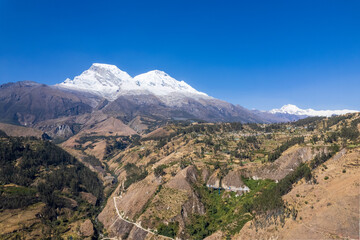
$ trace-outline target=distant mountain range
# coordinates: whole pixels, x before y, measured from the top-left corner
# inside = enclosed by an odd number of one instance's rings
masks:
[[[276,114],[287,114],[301,116],[319,116],[330,117],[334,115],[340,115],[349,113],[360,112],[357,110],[350,110],[346,109],[342,110],[323,110],[305,109],[301,109],[296,106],[291,104],[286,104],[288,105],[285,105],[279,109],[274,109],[269,111],[269,113]]]
[[[89,69],[73,79],[67,79],[62,83],[51,86],[27,81],[0,85],[0,122],[23,125],[33,127],[47,133],[51,137],[67,138],[84,129],[96,128],[96,125],[111,118],[119,122],[115,126],[125,126],[139,133],[150,130],[169,121],[178,120],[186,120],[216,122],[244,122],[267,123],[292,121],[314,115],[329,116],[336,114],[343,114],[354,110],[324,111],[316,111],[311,109],[303,110],[293,105],[286,105],[280,109],[275,109],[268,111],[249,110],[243,107],[226,102],[209,96],[205,93],[198,91],[185,82],[176,80],[163,71],[155,70],[133,77],[113,65],[94,63]]]

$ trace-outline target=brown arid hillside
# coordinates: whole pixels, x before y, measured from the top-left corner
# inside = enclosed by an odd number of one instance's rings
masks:
[[[159,238],[163,236],[176,237],[182,239],[201,239],[206,237],[218,239],[233,238],[245,239],[249,232],[256,239],[268,238],[286,239],[293,238],[296,234],[297,222],[310,221],[311,211],[319,211],[317,222],[321,221],[320,212],[326,212],[333,218],[343,221],[337,214],[344,209],[338,209],[334,206],[349,204],[353,206],[353,210],[358,209],[358,205],[352,205],[359,195],[356,191],[356,181],[349,190],[343,193],[346,198],[334,194],[334,205],[328,205],[326,191],[321,193],[316,191],[329,187],[336,191],[337,182],[347,181],[342,177],[352,174],[356,178],[356,163],[339,163],[358,150],[358,135],[352,135],[348,130],[358,128],[359,116],[355,114],[327,119],[321,118],[305,120],[290,124],[267,125],[203,124],[169,125],[143,136],[139,140],[131,139],[125,149],[110,148],[116,144],[110,139],[105,139],[109,152],[100,161],[108,167],[118,179],[118,185],[108,199],[105,207],[99,216],[99,221],[104,224],[104,235],[110,238],[118,237],[132,239]],[[290,179],[290,186],[285,184],[287,190],[281,190],[280,199],[276,199],[272,210],[261,209],[258,205],[266,189],[275,189],[284,183],[284,179]],[[279,231],[279,235],[271,235],[271,221],[261,223],[262,216],[275,217],[280,225],[272,226]],[[351,228],[351,220],[348,225],[342,225],[350,238],[356,236],[359,228]],[[331,175],[332,161],[340,164],[339,175]],[[297,197],[293,200],[288,199],[296,191],[305,192]],[[316,204],[310,201],[312,195],[318,196]],[[214,187],[221,188],[220,195],[217,190],[210,190]],[[335,204],[337,197],[344,202]],[[280,233],[292,233],[295,235],[281,235]],[[355,196],[351,201],[351,197],[350,191]],[[339,232],[339,237],[347,235]],[[311,240],[311,235],[303,237]],[[323,174],[328,172],[327,180]],[[321,205],[325,200],[326,206]],[[345,176],[344,171],[350,174]],[[297,200],[302,202],[291,202]]]
[[[359,114],[351,114],[327,118],[309,118],[290,123],[274,124],[202,123],[181,121],[166,125],[148,133],[137,133],[120,119],[106,116],[99,112],[98,115],[78,117],[75,121],[86,123],[75,135],[59,145],[93,172],[100,179],[103,195],[101,199],[97,198],[95,208],[91,212],[91,217],[86,217],[87,212],[84,201],[89,203],[94,202],[93,196],[89,195],[89,191],[84,191],[73,198],[82,207],[72,208],[75,212],[79,211],[77,218],[61,225],[70,227],[57,228],[61,237],[91,236],[103,239],[282,239],[314,239],[342,238],[356,239],[359,232],[358,223],[359,201],[359,179],[358,175],[360,146],[359,126],[360,120]],[[31,215],[29,209],[29,222],[38,220]],[[13,210],[4,217],[19,213]],[[94,233],[92,233],[89,220],[93,226]],[[11,234],[21,231],[17,228]]]

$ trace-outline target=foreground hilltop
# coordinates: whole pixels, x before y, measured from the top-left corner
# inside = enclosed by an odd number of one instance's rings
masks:
[[[170,125],[158,129],[142,137],[134,135],[130,137],[89,133],[61,144],[66,150],[75,154],[91,166],[90,156],[97,160],[99,175],[107,169],[112,171],[119,183],[98,218],[104,225],[104,234],[109,237],[136,239],[175,237],[182,239],[221,239],[227,236],[236,239],[248,239],[246,232],[257,231],[256,239],[264,239],[279,236],[286,239],[286,233],[301,234],[294,229],[303,223],[310,226],[308,221],[315,221],[312,226],[313,232],[303,236],[311,239],[321,229],[325,235],[354,237],[358,232],[356,225],[356,211],[351,212],[343,208],[348,204],[355,204],[353,209],[358,209],[355,200],[359,197],[354,188],[350,187],[343,190],[347,198],[338,198],[336,194],[324,202],[327,191],[340,191],[341,181],[354,187],[358,184],[356,177],[359,166],[356,160],[359,156],[359,114],[351,114],[330,118],[315,117],[288,124],[272,124],[268,125],[232,123],[214,124],[199,124],[189,123]],[[346,216],[349,224],[342,229],[328,230],[325,213],[332,215],[331,222],[335,219],[342,220],[341,216]],[[319,220],[311,219],[312,211],[319,213]],[[279,229],[275,236],[271,229]],[[339,211],[348,214],[336,216]],[[314,208],[310,208],[305,201],[312,204]],[[321,201],[320,206],[315,202]]]
[[[79,237],[90,236],[102,238],[135,239],[274,239],[285,239],[300,236],[305,239],[336,237],[341,238],[356,238],[359,232],[358,223],[359,196],[356,190],[360,184],[358,180],[360,144],[359,130],[360,117],[359,113],[328,118],[320,117],[309,118],[290,123],[275,124],[205,123],[181,122],[166,125],[141,136],[114,118],[107,121],[107,128],[97,125],[70,138],[59,146],[77,158],[75,159],[47,141],[34,138],[12,138],[1,132],[3,154],[8,154],[15,151],[6,151],[9,147],[18,149],[14,156],[3,158],[11,161],[1,166],[1,198],[5,199],[0,216],[3,231],[1,237],[12,238],[19,235],[29,239],[33,236]],[[12,202],[7,199],[19,199],[16,194],[29,198],[26,202]],[[51,215],[44,215],[44,209],[51,209]],[[51,188],[43,188],[42,181]],[[26,177],[24,182],[18,173]],[[32,166],[29,173],[27,163]],[[13,222],[14,217],[22,221]],[[69,179],[69,172],[75,177]],[[338,221],[344,223],[335,226]]]

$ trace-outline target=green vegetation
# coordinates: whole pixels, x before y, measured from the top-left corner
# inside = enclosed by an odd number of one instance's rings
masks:
[[[237,233],[244,225],[248,221],[252,219],[251,208],[255,196],[262,190],[272,186],[276,183],[270,180],[253,180],[247,179],[245,182],[251,190],[250,192],[241,196],[237,196],[235,192],[229,192],[221,191],[219,195],[218,190],[211,190],[204,186],[196,187],[196,189],[205,207],[206,211],[205,215],[193,215],[191,218],[191,223],[187,225],[187,233],[194,239],[202,239],[210,235],[219,229],[231,235]]]
[[[360,134],[357,128],[357,126],[352,126],[348,127],[345,127],[341,129],[340,136],[346,139],[348,139],[352,141],[356,140],[359,136]]]
[[[39,201],[38,197],[36,195],[36,189],[19,186],[0,186],[0,210],[5,209],[11,209],[22,208],[33,204]]]
[[[170,223],[166,225],[167,224],[161,223],[157,228],[157,233],[161,235],[167,236],[173,238],[175,238],[177,234],[179,227],[179,223],[177,222],[170,222]]]
[[[276,183],[270,180],[261,180],[243,179],[244,183],[250,188],[250,192],[238,197],[235,192],[226,192],[222,191],[219,195],[217,190],[210,190],[204,186],[196,188],[202,201],[205,205],[206,211],[205,215],[193,215],[191,218],[191,224],[187,225],[187,233],[194,239],[202,239],[210,235],[219,229],[227,234],[232,235],[240,231],[247,221],[251,220],[254,215],[261,214],[278,209],[284,208],[284,203],[281,197],[290,191],[294,183],[304,177],[307,181],[311,179],[311,169],[305,164],[301,164],[295,171],[289,174],[283,179]]]
[[[281,197],[292,189],[292,185],[304,177],[308,181],[312,179],[311,170],[306,164],[302,163],[296,170],[289,174],[284,178],[280,180],[277,184],[263,190],[261,194],[254,199],[254,203],[251,209],[259,213],[264,213],[268,211],[274,210],[284,206],[283,201]]]
[[[103,198],[103,189],[101,181],[98,179],[96,174],[91,171],[69,154],[52,143],[31,137],[7,137],[0,142],[0,210],[9,209],[23,208],[39,202],[45,203],[45,207],[41,211],[37,217],[41,219],[41,223],[43,227],[43,237],[52,236],[56,238],[66,231],[67,227],[71,222],[76,221],[85,217],[94,219],[99,209],[99,205]],[[80,192],[87,192],[92,194],[98,199],[96,207],[90,204],[81,199]],[[70,211],[70,214],[65,214],[66,211]],[[64,212],[63,209],[69,209]]]
[[[309,117],[307,118],[298,120],[298,121],[292,123],[292,125],[299,127],[302,126],[313,125],[313,126],[318,123],[322,120],[326,118],[324,117]]]

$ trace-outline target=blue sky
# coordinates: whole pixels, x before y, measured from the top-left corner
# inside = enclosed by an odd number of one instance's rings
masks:
[[[26,1],[0,0],[0,83],[15,81],[30,80],[48,84],[54,84],[62,81],[68,77],[72,78],[88,68],[94,62],[114,64],[133,76],[154,69],[162,70],[179,80],[184,80],[197,89],[215,97],[250,108],[267,109],[276,108],[288,103],[295,104],[302,108],[329,109],[360,109],[360,1],[305,0],[263,1],[188,1],[184,0],[160,1],[98,1],[38,0]]]

